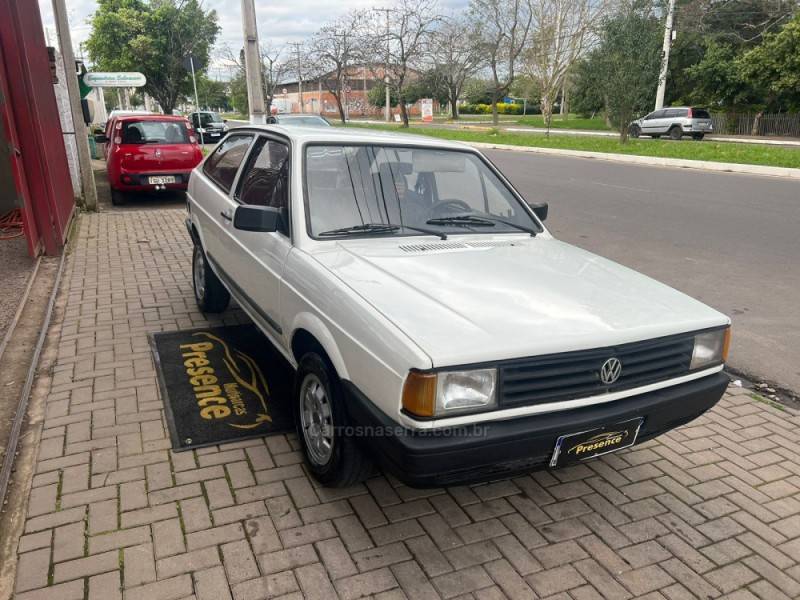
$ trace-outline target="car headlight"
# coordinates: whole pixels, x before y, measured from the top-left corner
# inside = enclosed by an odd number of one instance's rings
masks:
[[[729,326],[724,329],[720,329],[699,334],[695,336],[694,346],[692,358],[690,365],[690,370],[694,370],[702,367],[721,363],[726,361],[730,344],[730,339],[731,331]]]
[[[496,406],[497,369],[482,369],[429,373],[411,372],[405,382],[402,401],[403,407],[407,412],[419,417],[444,417],[452,415],[485,410]]]

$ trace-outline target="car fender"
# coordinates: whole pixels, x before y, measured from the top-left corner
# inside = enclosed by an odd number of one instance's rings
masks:
[[[331,361],[339,377],[343,379],[350,379],[345,362],[334,337],[331,333],[327,325],[317,316],[309,312],[300,312],[294,316],[288,339],[290,350],[292,341],[296,332],[303,329],[312,334],[322,347]]]

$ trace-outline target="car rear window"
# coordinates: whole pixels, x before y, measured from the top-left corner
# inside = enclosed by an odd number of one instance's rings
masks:
[[[190,139],[188,130],[184,121],[166,121],[145,120],[141,121],[125,121],[122,126],[122,144],[131,144],[166,143],[179,144],[189,144]]]
[[[709,119],[711,118],[710,114],[707,110],[694,108],[692,111],[693,118],[704,119]]]

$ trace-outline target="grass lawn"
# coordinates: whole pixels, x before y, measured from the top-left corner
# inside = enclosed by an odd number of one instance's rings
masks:
[[[244,121],[249,121],[249,116],[238,113],[223,113],[221,115],[224,119],[228,119]]]
[[[606,131],[609,130],[602,117],[588,118],[583,118],[571,113],[565,118],[560,115],[553,115],[551,123],[551,129],[569,129]],[[529,115],[525,116],[507,115],[500,115],[499,118],[502,125],[514,124],[524,126],[544,128],[544,121],[542,115]],[[448,123],[455,124],[462,122],[473,122],[477,121],[491,123],[491,115],[478,115],[462,114],[459,121],[453,121],[449,119],[434,119],[437,121],[441,120]]]
[[[574,115],[569,115],[566,119],[558,115],[553,115],[551,122],[551,129],[572,129],[595,130],[601,130],[606,131],[610,130],[602,117],[588,118],[584,118]],[[542,115],[530,115],[521,117],[516,121],[520,125],[524,125],[534,127],[545,127]]]
[[[412,126],[410,133],[431,136],[444,139],[471,142],[483,142],[512,145],[648,156],[785,167],[800,168],[800,149],[727,142],[702,141],[698,142],[687,139],[677,142],[669,140],[630,139],[627,144],[620,144],[617,138],[554,135],[549,137],[542,134],[498,133],[452,129],[440,129],[428,126]],[[349,125],[397,131],[400,127],[392,125],[354,125]]]

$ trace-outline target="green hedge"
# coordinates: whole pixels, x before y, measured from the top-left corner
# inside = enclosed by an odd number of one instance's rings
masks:
[[[492,104],[485,104],[481,103],[475,104],[468,103],[459,105],[459,114],[492,114]],[[497,103],[498,114],[505,115],[523,115],[523,104],[517,103]],[[526,114],[539,114],[538,107],[530,104],[527,107]]]

